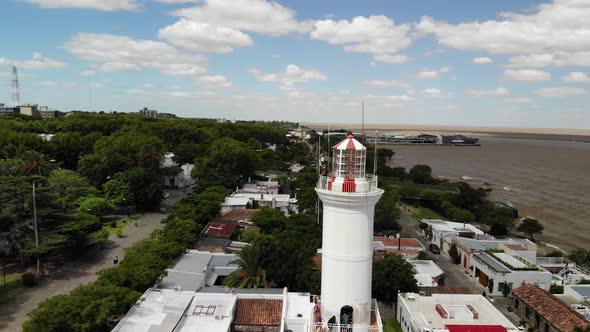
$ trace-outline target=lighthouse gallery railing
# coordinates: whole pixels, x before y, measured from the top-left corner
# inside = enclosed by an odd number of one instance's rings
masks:
[[[366,175],[365,178],[369,185],[364,188],[366,188],[363,192],[370,192],[378,189],[378,176],[374,175]],[[318,181],[317,188],[320,189],[326,190],[330,190],[328,184],[328,183],[331,178],[331,176],[320,176]],[[356,191],[357,194],[360,191]]]

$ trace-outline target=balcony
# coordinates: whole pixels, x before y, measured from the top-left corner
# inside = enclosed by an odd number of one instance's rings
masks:
[[[312,322],[312,332],[383,332],[383,328],[379,310],[377,303],[374,298],[371,302],[371,325],[349,324],[329,324],[326,322],[317,323],[319,322]]]
[[[356,184],[355,189],[352,193],[366,193],[375,191],[379,190],[378,185],[378,176],[374,175],[367,175],[363,178],[359,178],[355,179]],[[336,188],[332,188],[330,181],[331,176],[320,176],[318,181],[317,188],[318,189],[341,192],[342,190]]]

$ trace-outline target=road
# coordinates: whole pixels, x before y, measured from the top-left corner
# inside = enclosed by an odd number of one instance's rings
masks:
[[[445,285],[450,286],[460,286],[467,287],[474,293],[483,293],[484,288],[472,278],[468,276],[460,266],[453,264],[450,257],[446,253],[436,254],[429,253],[436,263],[445,273]],[[422,236],[421,231],[418,227],[419,222],[411,216],[409,212],[402,210],[402,213],[400,217],[400,223],[403,228],[403,230],[420,241],[425,248],[428,248],[429,242]]]

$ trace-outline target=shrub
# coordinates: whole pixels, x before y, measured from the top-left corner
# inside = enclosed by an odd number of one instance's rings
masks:
[[[32,287],[37,285],[39,280],[37,274],[32,272],[27,272],[21,275],[22,282],[25,287]]]
[[[116,228],[117,226],[117,221],[111,221],[110,223],[110,227],[112,228]]]
[[[118,238],[122,238],[123,236],[123,230],[124,229],[120,228],[116,230],[116,235]]]
[[[564,292],[564,286],[553,284],[551,284],[549,291],[552,294],[563,294]]]

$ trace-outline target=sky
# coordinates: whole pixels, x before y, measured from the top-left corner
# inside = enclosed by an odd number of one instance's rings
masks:
[[[590,129],[590,0],[517,1],[501,0],[364,0],[280,0],[275,2],[263,0],[2,0],[0,6],[0,103],[11,104],[11,65],[17,65],[19,72],[21,103],[33,103],[64,111],[79,110],[133,112],[145,107],[186,117],[224,118],[231,120],[283,120],[303,122],[356,123],[361,121],[361,105],[364,101],[366,123]]]

